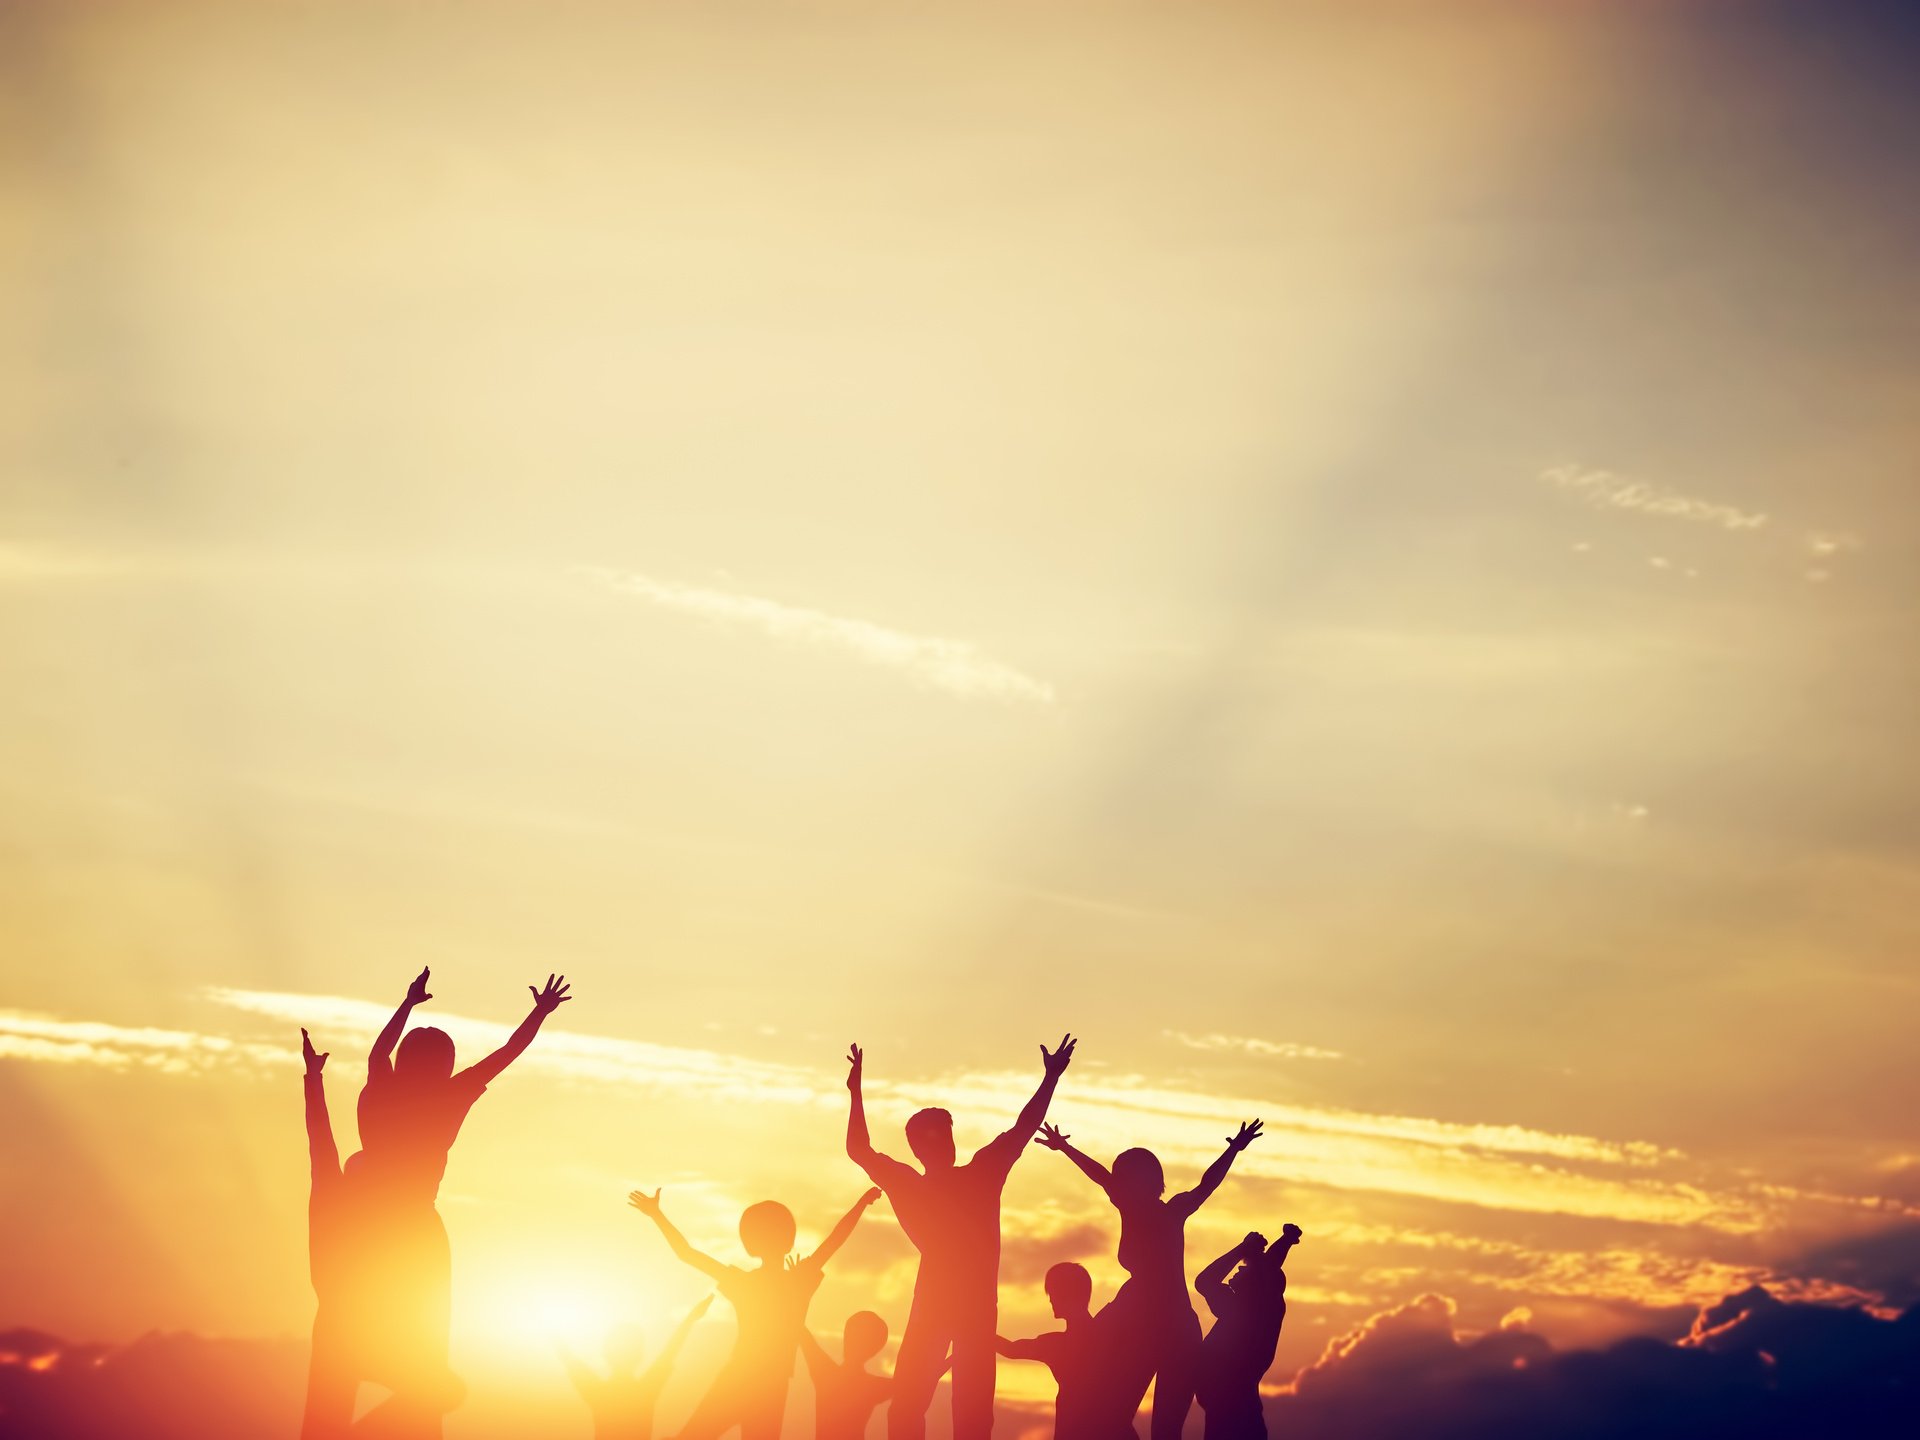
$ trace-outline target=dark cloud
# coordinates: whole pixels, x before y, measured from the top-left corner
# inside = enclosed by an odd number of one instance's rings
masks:
[[[1001,1277],[1003,1285],[1037,1283],[1052,1265],[1069,1260],[1084,1260],[1088,1257],[1105,1253],[1113,1243],[1112,1232],[1090,1223],[1080,1223],[1042,1234],[1008,1234],[1002,1240]]]
[[[1739,1435],[1744,1440],[1779,1440],[1920,1433],[1920,1309],[1890,1321],[1859,1307],[1785,1302],[1756,1286],[1700,1312],[1689,1334],[1675,1343],[1644,1336],[1601,1350],[1560,1352],[1519,1323],[1477,1337],[1455,1332],[1453,1303],[1432,1294],[1370,1319],[1330,1345],[1320,1359],[1297,1376],[1294,1392],[1269,1402],[1271,1429],[1294,1440],[1588,1440]]]
[[[1920,1433],[1920,1307],[1891,1320],[1859,1307],[1790,1302],[1754,1287],[1706,1308],[1678,1341],[1641,1336],[1601,1350],[1560,1351],[1529,1329],[1523,1311],[1487,1334],[1461,1334],[1451,1299],[1429,1294],[1362,1322],[1298,1374],[1293,1391],[1268,1400],[1270,1432],[1294,1440],[1708,1440],[1724,1435],[1746,1440],[1851,1440]],[[153,1335],[123,1347],[73,1346],[41,1331],[0,1332],[0,1440],[254,1440],[293,1433],[300,1405],[306,1347],[299,1341],[245,1342]],[[507,1417],[471,1401],[459,1421],[464,1434],[520,1439],[539,1416]],[[1017,1440],[1046,1431],[1045,1410],[1003,1403],[1002,1431]],[[944,1410],[937,1406],[930,1440],[945,1436]],[[1048,1239],[1057,1248],[1078,1230],[1072,1227]]]
[[[73,1345],[35,1330],[0,1331],[0,1440],[251,1440],[291,1434],[297,1427],[305,1376],[306,1348],[304,1342],[211,1340],[187,1334],[149,1335],[124,1346]]]
[[[1786,1269],[1796,1274],[1825,1277],[1884,1297],[1889,1304],[1903,1308],[1920,1302],[1920,1222],[1904,1222],[1869,1233],[1831,1241],[1805,1254]]]

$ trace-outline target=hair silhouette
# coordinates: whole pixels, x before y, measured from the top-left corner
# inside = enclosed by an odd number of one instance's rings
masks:
[[[1122,1219],[1117,1258],[1129,1277],[1106,1312],[1115,1328],[1111,1362],[1115,1375],[1128,1375],[1135,1409],[1150,1383],[1153,1387],[1151,1440],[1178,1440],[1193,1399],[1201,1330],[1189,1296],[1185,1267],[1184,1224],[1223,1182],[1236,1155],[1261,1135],[1258,1119],[1242,1124],[1192,1189],[1164,1199],[1165,1179],[1160,1160],[1148,1150],[1133,1147],[1118,1155],[1110,1171],[1079,1150],[1057,1126],[1043,1125],[1035,1143],[1064,1154],[1105,1192]]]
[[[1270,1246],[1259,1233],[1249,1233],[1241,1243],[1205,1266],[1196,1279],[1196,1287],[1216,1320],[1202,1344],[1195,1371],[1197,1396],[1205,1417],[1205,1440],[1266,1440],[1267,1431],[1258,1385],[1273,1362],[1286,1311],[1284,1262],[1302,1232],[1290,1223]]]
[[[628,1203],[652,1219],[678,1259],[712,1278],[735,1309],[738,1328],[732,1353],[679,1433],[680,1440],[713,1440],[738,1425],[743,1440],[778,1440],[797,1349],[801,1346],[808,1306],[823,1277],[825,1264],[847,1240],[865,1211],[882,1193],[873,1188],[856,1200],[813,1254],[802,1260],[783,1259],[796,1234],[792,1212],[776,1202],[757,1202],[743,1213],[739,1228],[743,1246],[760,1264],[751,1270],[728,1265],[694,1247],[664,1214],[658,1189],[650,1195],[635,1189]]]
[[[562,1347],[561,1357],[569,1379],[593,1415],[594,1440],[651,1440],[654,1412],[662,1389],[690,1332],[712,1303],[712,1296],[701,1299],[678,1324],[654,1362],[643,1371],[639,1370],[641,1347],[634,1327],[622,1327],[610,1335],[607,1346],[608,1373],[602,1377]]]
[[[993,1423],[1001,1196],[1007,1177],[1045,1115],[1058,1081],[1071,1060],[1075,1041],[1066,1034],[1053,1052],[1041,1047],[1044,1078],[1012,1126],[959,1165],[950,1115],[940,1110],[921,1110],[908,1122],[907,1139],[921,1170],[876,1150],[869,1137],[862,1091],[863,1052],[857,1044],[849,1049],[847,1153],[888,1196],[898,1221],[920,1256],[909,1317],[895,1365],[895,1393],[888,1409],[888,1440],[923,1440],[927,1412],[942,1371],[952,1365],[952,1440],[986,1440]]]

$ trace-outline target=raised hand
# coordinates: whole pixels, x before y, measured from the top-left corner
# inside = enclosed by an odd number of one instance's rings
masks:
[[[1300,1227],[1292,1223],[1286,1223],[1283,1227],[1280,1239],[1290,1244],[1296,1243],[1303,1237]]]
[[[856,1091],[861,1087],[864,1052],[858,1044],[852,1044],[847,1058],[849,1066],[847,1085],[850,1090]]]
[[[1241,1243],[1240,1249],[1243,1254],[1250,1255],[1257,1255],[1263,1253],[1267,1247],[1267,1242],[1264,1236],[1257,1232],[1249,1232]]]
[[[429,968],[424,968],[411,983],[406,994],[406,1003],[410,1006],[416,1006],[433,998],[426,988],[430,972]]]
[[[662,1191],[658,1188],[650,1195],[637,1189],[629,1193],[628,1201],[631,1206],[651,1218],[659,1218],[662,1213],[661,1199]]]
[[[1243,1150],[1262,1135],[1262,1125],[1258,1118],[1240,1125],[1235,1135],[1228,1137],[1227,1142],[1230,1148],[1237,1152]]]
[[[862,1208],[869,1207],[881,1199],[884,1193],[880,1187],[872,1187],[865,1192],[858,1202]]]
[[[1057,1125],[1043,1122],[1038,1133],[1034,1138],[1034,1143],[1048,1149],[1063,1152],[1067,1149],[1070,1136],[1062,1131]]]
[[[305,1066],[305,1073],[309,1076],[320,1075],[331,1052],[316,1052],[306,1029],[302,1026],[302,1053]]]
[[[535,1012],[544,1015],[550,1013],[571,998],[568,992],[569,987],[564,976],[555,977],[551,972],[545,986],[539,989],[529,986]]]
[[[1049,1052],[1044,1045],[1040,1046],[1043,1062],[1043,1072],[1050,1077],[1057,1077],[1064,1072],[1071,1060],[1076,1042],[1070,1034],[1065,1034],[1056,1050]]]

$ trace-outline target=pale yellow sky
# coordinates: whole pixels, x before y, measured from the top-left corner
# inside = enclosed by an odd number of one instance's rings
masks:
[[[160,1327],[291,1333],[307,1321],[292,1028],[313,1013],[348,1058],[423,963],[447,1012],[509,1026],[526,982],[563,969],[580,996],[556,1024],[617,1050],[616,1074],[539,1053],[479,1110],[449,1173],[447,1213],[478,1349],[522,1341],[509,1298],[538,1262],[574,1328],[628,1306],[662,1328],[697,1293],[618,1203],[634,1183],[664,1183],[718,1248],[742,1202],[780,1194],[818,1234],[860,1186],[838,1149],[840,1054],[862,1040],[893,1110],[944,1094],[981,1140],[1012,1110],[1040,1040],[1085,1036],[1056,1114],[1096,1152],[1144,1139],[1189,1168],[1250,1113],[1274,1129],[1209,1211],[1191,1258],[1253,1225],[1301,1224],[1292,1363],[1365,1313],[1436,1288],[1484,1326],[1518,1303],[1568,1340],[1622,1332],[1759,1277],[1820,1294],[1873,1283],[1834,1248],[1914,1215],[1914,858],[1915,204],[1885,137],[1914,111],[1886,60],[1842,25],[1811,47],[1768,8],[1746,26],[1597,7],[279,7],[14,7],[0,32],[0,262],[17,281],[0,344],[0,907],[10,952],[0,993],[6,1320],[101,1337]],[[1038,1268],[1076,1252],[1111,1286],[1111,1228],[1065,1165],[1035,1153],[1008,1200],[1034,1251],[1006,1282],[1010,1315],[1039,1328]],[[878,1215],[814,1316],[828,1330],[878,1284],[898,1327],[901,1242]]]

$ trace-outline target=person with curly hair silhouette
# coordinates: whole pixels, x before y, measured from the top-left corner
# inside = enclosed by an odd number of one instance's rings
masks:
[[[594,1440],[651,1440],[654,1414],[659,1396],[690,1333],[712,1303],[711,1295],[700,1300],[673,1331],[656,1360],[642,1372],[638,1367],[644,1347],[637,1326],[620,1326],[609,1335],[606,1346],[607,1373],[602,1377],[562,1345],[560,1355],[570,1381],[588,1407],[594,1422]]]
[[[1011,1126],[962,1164],[958,1162],[951,1114],[943,1109],[922,1109],[906,1120],[906,1138],[920,1169],[876,1150],[869,1137],[862,1090],[863,1050],[855,1044],[849,1052],[847,1153],[889,1197],[901,1227],[920,1255],[910,1313],[895,1365],[895,1394],[888,1411],[888,1440],[923,1440],[927,1413],[950,1350],[953,1440],[987,1440],[993,1424],[1001,1196],[1009,1174],[1042,1120],[1076,1044],[1067,1034],[1053,1052],[1042,1046],[1043,1080]]]
[[[729,1265],[693,1247],[662,1211],[660,1192],[631,1191],[628,1203],[654,1221],[677,1258],[714,1280],[720,1293],[734,1305],[738,1327],[734,1348],[721,1371],[678,1434],[677,1440],[714,1440],[738,1425],[742,1440],[778,1440],[808,1307],[824,1276],[824,1266],[848,1239],[866,1209],[882,1196],[877,1187],[862,1194],[812,1255],[798,1260],[789,1255],[797,1234],[793,1213],[779,1202],[763,1201],[747,1207],[738,1225],[742,1247],[759,1263],[751,1269]]]
[[[1236,1156],[1262,1134],[1259,1119],[1242,1124],[1192,1189],[1166,1198],[1164,1170],[1152,1151],[1134,1147],[1117,1155],[1110,1171],[1075,1147],[1057,1126],[1043,1125],[1035,1143],[1064,1154],[1106,1194],[1122,1219],[1117,1259],[1129,1275],[1108,1310],[1119,1332],[1118,1349],[1133,1370],[1135,1408],[1150,1382],[1153,1386],[1151,1440],[1178,1440],[1194,1398],[1194,1368],[1202,1335],[1191,1301],[1185,1271],[1185,1223],[1223,1182]]]
[[[1302,1235],[1298,1226],[1289,1223],[1270,1246],[1259,1233],[1249,1233],[1239,1244],[1206,1265],[1194,1283],[1216,1320],[1202,1343],[1195,1372],[1197,1398],[1205,1416],[1205,1440],[1266,1440],[1267,1432],[1259,1385],[1273,1362],[1286,1312],[1285,1260]]]

